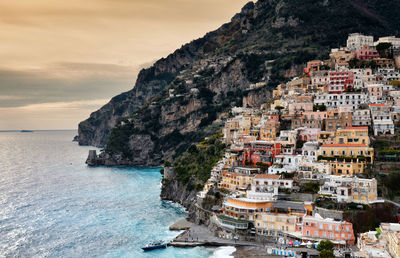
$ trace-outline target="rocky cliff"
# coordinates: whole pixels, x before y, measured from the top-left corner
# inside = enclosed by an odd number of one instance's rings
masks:
[[[399,35],[400,19],[397,13],[400,7],[399,1],[357,0],[261,0],[256,3],[249,2],[230,22],[223,25],[217,30],[209,33],[203,37],[183,46],[167,57],[156,62],[151,68],[142,70],[133,89],[114,98],[106,105],[99,110],[91,114],[90,118],[79,124],[79,144],[105,147],[105,152],[99,155],[98,163],[108,165],[159,165],[165,160],[172,160],[191,144],[216,131],[223,115],[232,105],[257,105],[269,98],[272,87],[301,71],[303,63],[314,58],[326,58],[330,47],[344,46],[348,33],[360,32],[376,36],[391,35]],[[253,86],[260,81],[267,85],[259,88]]]

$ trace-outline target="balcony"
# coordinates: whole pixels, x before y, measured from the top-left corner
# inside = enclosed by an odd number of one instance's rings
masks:
[[[233,229],[248,229],[249,222],[244,220],[239,220],[228,217],[223,215],[220,215],[216,218],[218,218],[218,220],[221,224],[223,226]]]

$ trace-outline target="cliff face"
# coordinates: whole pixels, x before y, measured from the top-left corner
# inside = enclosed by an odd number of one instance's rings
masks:
[[[163,185],[161,193],[161,198],[164,200],[170,200],[179,203],[188,209],[191,209],[191,205],[196,199],[197,191],[194,189],[189,189],[188,185],[180,182],[176,180],[177,175],[173,167],[164,167]]]
[[[349,33],[360,32],[376,36],[397,35],[400,21],[397,11],[400,7],[399,1],[388,1],[368,0],[364,1],[346,0],[261,0],[256,3],[249,3],[228,23],[199,39],[187,44],[167,57],[156,62],[151,68],[142,70],[133,89],[114,98],[106,105],[99,110],[91,114],[90,118],[79,124],[79,143],[83,145],[92,145],[105,148],[106,152],[101,154],[98,160],[99,164],[114,165],[159,165],[164,160],[171,160],[191,144],[216,131],[220,116],[234,105],[256,106],[268,99],[273,86],[289,77],[301,72],[304,62],[316,58],[326,58],[330,47],[337,47],[344,44]],[[255,90],[253,84],[264,81],[268,85]]]

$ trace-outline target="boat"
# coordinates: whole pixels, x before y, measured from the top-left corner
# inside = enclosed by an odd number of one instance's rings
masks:
[[[166,248],[167,247],[167,243],[161,240],[157,240],[159,241],[155,241],[151,242],[144,247],[141,248],[145,251],[148,251],[156,249]]]
[[[22,130],[19,132],[23,133],[27,133],[34,132],[33,130]]]

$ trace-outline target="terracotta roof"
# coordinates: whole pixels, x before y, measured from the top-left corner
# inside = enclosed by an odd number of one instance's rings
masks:
[[[344,129],[358,130],[368,130],[368,127],[347,127]]]
[[[280,175],[263,174],[262,174],[259,174],[255,176],[255,178],[266,179],[279,179],[280,177]]]
[[[367,145],[363,144],[325,144],[320,147],[368,147]]]
[[[370,106],[387,106],[384,104],[370,104]]]

